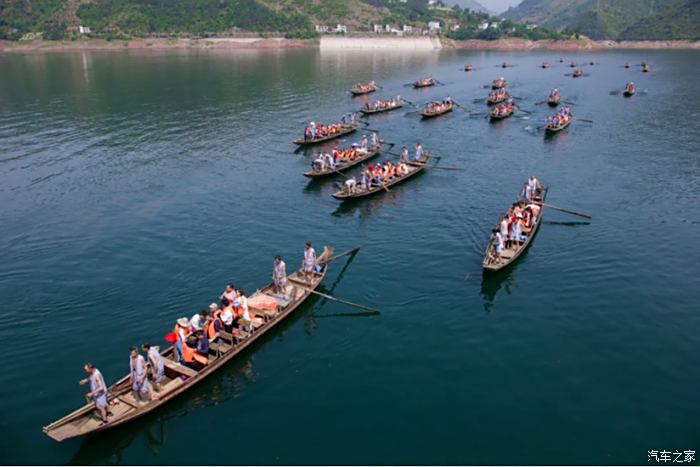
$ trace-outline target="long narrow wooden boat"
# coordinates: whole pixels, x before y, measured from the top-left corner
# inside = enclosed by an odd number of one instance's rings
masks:
[[[645,73],[650,71],[650,68],[648,64],[643,64],[642,67],[642,72],[646,72]]]
[[[338,163],[335,170],[328,168],[321,170],[311,170],[304,173],[303,175],[310,178],[318,178],[336,174],[348,169],[369,159],[376,156],[380,152],[381,144],[376,145],[368,148],[366,153],[357,157],[353,160],[342,163]]]
[[[454,109],[454,103],[450,101],[449,105],[444,106],[444,107],[437,110],[430,110],[427,106],[422,109],[420,113],[423,119],[436,117],[442,115],[451,111]],[[443,103],[438,103],[441,104]]]
[[[569,126],[573,119],[573,117],[572,117],[568,119],[568,120],[561,124],[555,126],[547,124],[544,129],[546,134],[544,135],[557,133],[563,130]]]
[[[572,68],[576,68],[578,66],[576,62],[574,61],[573,60],[570,64],[571,69]]]
[[[389,182],[381,185],[372,184],[368,190],[362,190],[359,186],[354,193],[348,193],[345,189],[339,190],[332,194],[334,198],[342,200],[365,197],[381,191],[382,192],[386,191],[385,188],[388,188],[409,178],[421,172],[427,165],[427,160],[424,162],[412,161],[407,163],[408,169],[408,173],[400,177],[396,177]]]
[[[465,64],[464,67],[464,71],[467,72],[474,70],[471,64]]]
[[[547,102],[549,106],[554,107],[558,106],[560,102],[561,98],[561,96],[557,94],[558,95],[550,95],[548,98]]]
[[[510,95],[506,92],[502,94],[497,94],[493,97],[490,93],[487,99],[487,105],[494,105],[505,101],[509,99],[510,99]]]
[[[541,64],[541,68],[545,69],[550,67],[550,64],[548,62],[544,62]]]
[[[624,64],[624,68],[630,68],[630,64],[629,62],[625,62]]]
[[[426,79],[421,79],[414,82],[412,85],[415,88],[422,88],[429,87],[433,86],[437,84],[437,81],[433,78],[424,78]]]
[[[394,105],[376,109],[371,109],[363,108],[359,111],[365,115],[370,115],[380,113],[387,112],[401,108],[405,105],[405,101],[401,100]]]
[[[636,90],[633,84],[629,83],[625,88],[623,91],[623,96],[625,97],[629,97],[633,96],[636,92]]]
[[[574,70],[573,75],[572,73],[573,78],[575,78],[579,77],[583,75],[583,71],[579,68],[578,68]]]
[[[255,303],[257,298],[274,305],[273,301],[278,304],[272,309],[258,309],[249,305],[250,312],[262,318],[250,324],[245,331],[241,330],[236,336],[222,331],[219,343],[210,345],[209,364],[198,372],[177,362],[176,349],[172,346],[161,353],[165,367],[165,374],[160,385],[159,397],[150,401],[137,401],[132,394],[130,376],[126,376],[108,388],[109,412],[108,423],[102,424],[99,418],[93,415],[95,407],[93,403],[87,404],[62,418],[44,427],[43,432],[52,439],[58,441],[102,431],[122,425],[146,414],[161,406],[198,383],[221,367],[290,314],[301,304],[322,281],[327,271],[327,265],[322,273],[314,274],[310,282],[305,282],[303,274],[298,272],[291,273],[285,292],[289,300],[273,294],[273,284],[269,284],[248,298],[249,303]],[[332,255],[332,249],[328,249],[327,253]]]
[[[492,81],[491,86],[492,89],[499,89],[503,88],[507,86],[507,81],[504,79],[497,79]]]
[[[359,123],[352,124],[341,124],[341,129],[337,132],[330,135],[320,137],[312,139],[299,138],[293,141],[293,143],[301,146],[306,145],[311,145],[331,140],[353,132],[357,130],[359,126]]]
[[[534,203],[539,203],[541,208],[537,219],[530,232],[525,234],[525,240],[521,242],[515,242],[508,248],[503,250],[499,259],[495,258],[493,254],[495,250],[494,242],[496,238],[491,238],[486,249],[485,256],[483,262],[483,268],[485,273],[496,272],[506,267],[515,262],[520,255],[527,249],[538,231],[544,211],[544,206],[540,204],[545,202],[548,188],[544,187],[538,191],[533,199]],[[501,227],[497,224],[496,228]]]
[[[496,107],[493,108],[490,113],[490,121],[495,121],[502,120],[511,116],[512,116],[515,110],[515,106],[511,106],[511,107],[507,113],[501,114],[497,112],[498,108]]]
[[[356,95],[363,95],[371,93],[377,91],[378,87],[374,84],[369,83],[365,85],[362,85],[367,87],[363,88],[357,85],[352,86],[350,90],[351,94]]]

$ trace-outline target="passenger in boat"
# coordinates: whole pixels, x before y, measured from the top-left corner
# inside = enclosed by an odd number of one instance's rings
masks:
[[[223,300],[221,299],[226,298],[230,301],[229,302],[233,300],[234,297],[235,299],[235,294],[234,285],[230,282],[226,284],[226,286],[224,292],[220,295],[219,300]]]
[[[368,189],[369,183],[369,178],[367,174],[367,170],[363,169],[361,172],[360,181],[360,186],[362,191],[366,191]]]
[[[84,395],[88,404],[94,401],[96,410],[98,412],[103,424],[108,423],[108,413],[107,386],[101,373],[92,363],[88,362],[84,364],[84,369],[88,375],[88,377],[79,381],[80,386],[90,383],[90,391]]]
[[[500,225],[499,223],[501,237],[504,243],[506,248],[509,247],[509,238],[508,234],[509,230],[509,213],[505,213],[507,214],[501,219]]]
[[[132,386],[133,396],[137,401],[141,400],[145,401],[149,400],[149,393],[146,374],[146,363],[144,357],[139,353],[137,348],[132,346],[130,349],[130,375]]]
[[[148,343],[142,343],[142,350],[146,353],[147,359],[147,377],[150,379],[152,387],[151,397],[157,397],[155,393],[159,393],[159,385],[164,373],[164,365],[158,347],[153,347]]]
[[[541,208],[538,204],[533,203],[531,203],[526,207],[530,210],[531,214],[530,221],[530,226],[533,226],[537,221]]]
[[[287,284],[286,265],[282,259],[280,255],[276,255],[273,264],[272,276],[273,286],[273,292],[275,293],[284,295],[284,291]]]
[[[375,148],[379,145],[379,139],[378,134],[375,130],[373,133],[372,131],[371,141],[372,147]]]
[[[233,322],[234,316],[232,302],[225,297],[221,301],[222,310],[221,311],[221,318],[225,332],[231,333],[233,329]]]
[[[210,311],[207,315],[204,327],[204,331],[210,343],[217,343],[219,339],[220,333],[223,327],[223,323],[219,315],[215,313],[218,309],[215,303],[210,305]]]
[[[306,281],[310,282],[312,275],[314,271],[316,259],[316,253],[314,249],[309,241],[305,242],[305,247],[303,257],[302,268]]]
[[[179,357],[182,355],[182,346],[190,332],[190,326],[189,321],[186,317],[182,317],[177,320],[173,330],[173,332],[176,336],[175,347]]]
[[[400,162],[408,163],[407,162],[409,161],[409,152],[406,146],[403,146],[400,152]]]
[[[197,341],[196,353],[207,358],[208,363],[209,347],[209,340],[207,334],[203,331],[199,331],[194,335],[196,335]]]
[[[200,341],[202,340],[206,341],[206,347],[208,352],[208,340],[204,337],[204,333],[200,331],[196,334],[190,335],[185,343],[184,342],[183,348],[182,363],[192,369],[198,371],[205,367],[208,363],[208,355],[202,355],[197,350],[204,347],[205,343],[200,345]]]
[[[206,313],[206,310],[203,310],[199,312],[194,314],[190,320],[190,332],[195,332],[203,329],[204,321],[202,314]]]

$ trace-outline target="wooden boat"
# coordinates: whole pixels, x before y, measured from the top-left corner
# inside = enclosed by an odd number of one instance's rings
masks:
[[[303,175],[310,178],[319,178],[338,173],[363,162],[377,155],[381,149],[381,144],[376,145],[368,148],[366,153],[358,156],[353,160],[337,164],[335,170],[328,168],[321,170],[311,170],[304,173]]]
[[[473,68],[471,64],[465,64],[464,69],[465,73],[466,72],[472,71]]]
[[[322,272],[313,276],[310,283],[304,281],[303,273],[295,272],[288,276],[288,283],[285,292],[289,300],[272,294],[274,284],[269,284],[248,298],[249,303],[256,303],[256,297],[274,305],[273,301],[278,304],[272,309],[258,309],[249,305],[249,311],[259,318],[241,326],[245,329],[234,335],[222,331],[219,344],[211,344],[208,365],[198,371],[192,369],[179,363],[174,346],[170,347],[161,353],[165,367],[165,373],[160,385],[159,399],[144,402],[136,400],[132,394],[130,376],[126,376],[108,388],[109,411],[108,424],[102,424],[98,417],[93,416],[94,403],[87,404],[62,418],[44,427],[43,432],[51,438],[59,442],[66,439],[106,430],[122,425],[146,414],[161,406],[198,383],[221,367],[290,314],[301,304],[322,281],[327,271],[327,266]],[[333,253],[330,248],[323,252],[327,259]]]
[[[592,59],[590,62],[589,60],[589,65],[592,66],[596,65],[595,64],[595,63]]]
[[[442,107],[438,109],[434,110],[429,109],[428,104],[423,108],[420,113],[423,119],[436,117],[444,114],[449,112],[453,110],[455,104],[453,102],[449,102],[446,106],[443,102],[435,102],[436,104],[440,104]]]
[[[505,62],[504,61],[501,65],[502,68],[507,68],[509,65]]]
[[[563,57],[562,59],[561,57],[559,60],[560,63],[563,63],[564,61]]]
[[[629,62],[625,62],[624,64],[624,68],[630,68],[630,64]]]
[[[650,71],[650,69],[649,65],[645,64],[643,64],[642,67],[642,72],[646,72],[645,73]]]
[[[501,94],[499,93],[490,93],[488,97],[487,98],[487,104],[490,105],[494,105],[505,101],[509,99],[510,99],[510,95],[506,92],[505,92]]]
[[[348,199],[359,198],[368,196],[378,192],[388,191],[386,189],[411,177],[419,173],[427,166],[428,158],[426,158],[425,162],[413,161],[407,163],[408,169],[408,173],[400,177],[396,177],[392,180],[384,184],[380,185],[372,184],[368,190],[363,190],[358,186],[355,192],[351,193],[347,192],[345,189],[339,190],[332,194],[334,198],[343,200]]]
[[[572,76],[575,78],[579,77],[583,75],[583,71],[579,68],[575,69]]]
[[[496,121],[504,119],[509,117],[513,114],[515,110],[515,106],[511,105],[508,111],[507,112],[502,114],[498,112],[498,106],[495,107],[491,110],[490,115],[490,121]]]
[[[368,83],[364,85],[356,85],[352,86],[350,90],[351,94],[356,95],[363,95],[371,93],[377,91],[377,85],[372,83]]]
[[[531,231],[525,235],[525,240],[521,242],[516,242],[508,248],[502,251],[499,259],[495,258],[493,253],[495,250],[495,238],[491,238],[488,244],[483,262],[484,273],[496,272],[512,264],[528,247],[537,233],[544,211],[544,207],[542,205],[536,221],[533,225]],[[544,187],[536,193],[533,199],[534,203],[544,203],[548,188]],[[497,228],[501,227],[497,224]]]
[[[412,85],[415,88],[422,88],[429,87],[433,86],[437,84],[436,80],[432,78],[424,78],[426,79],[421,79],[414,82]]]
[[[556,107],[560,103],[561,97],[559,94],[553,95],[550,94],[547,101],[548,105],[552,107]]]
[[[394,105],[384,107],[380,107],[377,109],[372,109],[364,108],[360,109],[360,112],[365,115],[370,115],[395,110],[401,108],[405,105],[405,101],[401,100]]]
[[[545,69],[550,67],[550,64],[547,62],[543,62],[541,66],[541,68]]]
[[[341,128],[338,132],[325,136],[318,137],[313,139],[309,139],[301,138],[294,140],[293,143],[302,146],[307,145],[311,145],[331,140],[353,132],[357,130],[359,126],[359,123],[355,123],[353,124],[340,124]]]
[[[563,130],[569,126],[573,119],[573,117],[572,117],[567,120],[559,125],[551,125],[549,124],[545,125],[544,129],[546,134],[544,135],[557,133]]]
[[[572,68],[576,68],[578,66],[576,62],[574,61],[573,60],[570,64],[571,69]]]
[[[492,89],[500,89],[506,87],[507,83],[505,79],[497,79],[492,81],[491,86]]]
[[[633,84],[629,83],[625,86],[625,88],[623,92],[623,96],[628,97],[629,97],[633,96],[636,92],[636,90]]]

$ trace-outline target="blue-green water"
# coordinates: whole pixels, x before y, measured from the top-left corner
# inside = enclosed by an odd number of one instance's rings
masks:
[[[379,463],[647,463],[647,450],[699,449],[700,282],[698,274],[700,112],[697,51],[624,51],[564,56],[600,64],[584,70],[591,75],[574,81],[557,53],[322,53],[316,50],[225,53],[73,53],[0,56],[0,337],[5,349],[0,400],[0,463]],[[159,343],[177,317],[194,313],[216,298],[229,279],[251,291],[268,282],[273,255],[283,254],[290,268],[297,265],[306,239],[341,250],[361,244],[363,248],[346,269],[339,263],[329,272],[323,289],[341,298],[381,308],[379,316],[332,316],[359,311],[315,298],[211,378],[146,418],[96,437],[56,443],[41,434],[41,427],[82,403],[82,362],[93,360],[111,383],[127,371],[128,347],[146,340]],[[509,80],[511,92],[532,115],[493,124],[460,110],[426,122],[403,110],[371,117],[385,140],[408,145],[418,140],[442,157],[441,164],[466,171],[431,170],[371,199],[342,205],[330,197],[334,182],[311,183],[301,175],[311,160],[290,143],[308,119],[327,122],[362,105],[345,92],[357,80],[377,79],[386,97],[399,93],[416,103],[449,95],[474,112],[485,110],[483,85],[502,74]],[[591,222],[549,210],[531,249],[510,272],[482,280],[481,261],[489,231],[527,176],[534,174],[550,186],[548,202],[593,215]],[[537,105],[555,85],[576,104],[574,114],[595,123],[575,121],[566,132],[547,140],[534,130],[552,110]],[[431,73],[446,85],[417,92],[401,85]],[[633,79],[640,92],[631,99],[609,94]],[[649,75],[620,65],[650,61]],[[470,74],[460,70],[466,61],[476,66]],[[496,66],[505,60],[518,66],[504,70]],[[553,63],[549,70],[537,68],[543,59]]]

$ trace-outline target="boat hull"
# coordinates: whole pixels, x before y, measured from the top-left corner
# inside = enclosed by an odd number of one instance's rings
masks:
[[[345,125],[345,129],[337,133],[320,138],[312,139],[314,140],[298,139],[294,140],[293,143],[302,146],[308,146],[332,140],[351,133],[357,130],[360,125],[356,124],[354,125]]]

